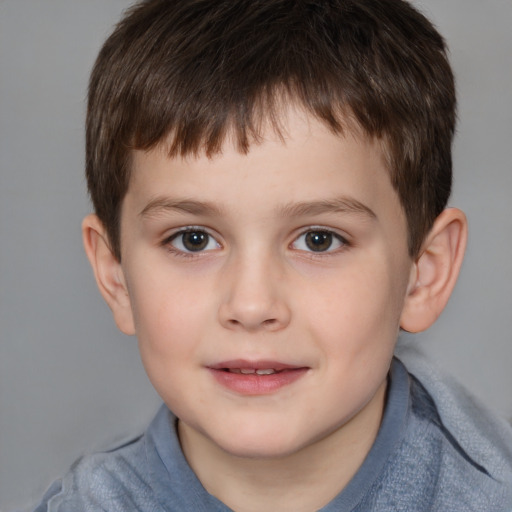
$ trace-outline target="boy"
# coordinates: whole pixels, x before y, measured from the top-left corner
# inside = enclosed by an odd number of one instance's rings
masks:
[[[443,40],[428,21],[403,0],[270,1],[154,0],[140,3],[128,12],[100,52],[90,83],[87,129],[87,178],[96,213],[83,220],[84,244],[100,289],[123,333],[136,334],[147,374],[166,404],[143,436],[125,446],[82,459],[64,479],[52,486],[37,510],[307,511],[370,510],[512,510],[512,433],[502,422],[471,417],[473,404],[419,365],[411,375],[393,355],[399,328],[416,333],[429,327],[444,308],[458,276],[466,240],[466,219],[458,209],[445,209],[451,186],[451,146],[455,115],[455,93]]]

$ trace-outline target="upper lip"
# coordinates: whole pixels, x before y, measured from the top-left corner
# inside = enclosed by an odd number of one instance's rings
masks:
[[[237,359],[216,363],[208,366],[208,368],[216,370],[237,369],[248,369],[259,370],[272,369],[278,371],[305,368],[305,366],[300,365],[288,364],[276,361],[268,360],[261,360],[253,361],[241,359]]]

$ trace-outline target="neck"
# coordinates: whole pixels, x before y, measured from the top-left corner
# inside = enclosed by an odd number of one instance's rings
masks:
[[[226,452],[200,433],[179,421],[178,425],[181,445],[186,458],[205,489],[236,512],[254,512],[264,510],[292,510],[296,512],[311,512],[325,506],[345,487],[361,466],[376,438],[382,417],[384,407],[386,387],[385,382],[369,403],[347,423],[317,441],[288,455],[272,458],[243,458]]]

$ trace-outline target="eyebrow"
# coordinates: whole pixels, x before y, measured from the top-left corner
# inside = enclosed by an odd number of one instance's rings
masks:
[[[293,203],[283,206],[279,209],[279,213],[284,216],[293,216],[316,215],[327,213],[338,213],[361,214],[375,220],[378,216],[367,206],[359,201],[352,198],[344,197],[341,197],[328,200],[312,201]]]
[[[139,214],[142,217],[149,217],[158,213],[170,210],[197,215],[220,215],[222,211],[219,207],[211,203],[207,202],[183,199],[185,200],[174,200],[163,197],[157,197],[148,203]]]
[[[371,219],[377,219],[376,214],[367,206],[359,201],[352,198],[344,197],[329,199],[331,200],[308,201],[286,204],[276,209],[279,215],[285,217],[297,217],[309,215],[319,215],[325,213],[361,214]],[[213,203],[193,200],[173,200],[169,198],[161,197],[157,197],[149,202],[142,210],[139,215],[142,217],[150,217],[161,212],[169,211],[174,211],[197,215],[211,215],[220,216],[224,210]]]

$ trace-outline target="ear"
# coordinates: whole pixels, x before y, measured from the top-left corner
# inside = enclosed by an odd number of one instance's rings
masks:
[[[82,224],[82,234],[85,251],[93,270],[99,290],[112,311],[116,325],[124,334],[133,335],[135,331],[133,317],[129,295],[121,264],[114,255],[111,249],[107,234],[104,226],[97,216],[91,214],[86,217]]]
[[[419,256],[416,260],[411,271],[409,285],[399,326],[407,332],[420,332],[431,326],[439,316],[446,305],[455,285],[463,260],[467,239],[467,221],[463,212],[454,208],[450,208],[443,211],[437,218],[423,245]]]

